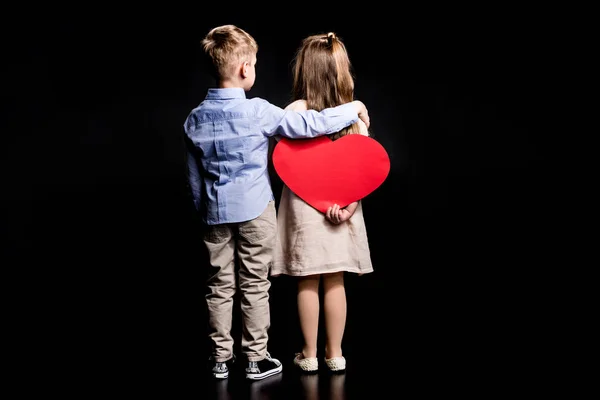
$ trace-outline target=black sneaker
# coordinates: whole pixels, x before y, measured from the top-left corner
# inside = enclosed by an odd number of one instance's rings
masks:
[[[235,360],[235,354],[232,358],[224,362],[215,362],[212,356],[209,359],[209,365],[212,374],[214,378],[219,379],[226,379],[229,375],[229,371],[230,367],[234,364]]]
[[[249,361],[246,370],[246,378],[253,380],[260,380],[279,373],[282,371],[282,365],[280,361],[271,357],[267,351],[266,358],[260,361]]]

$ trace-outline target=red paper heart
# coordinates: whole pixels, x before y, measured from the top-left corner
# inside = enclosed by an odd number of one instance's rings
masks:
[[[382,184],[388,175],[390,168],[390,161],[387,153],[381,144],[372,138],[358,134],[350,134],[333,141],[325,136],[308,139],[294,139],[282,138],[275,147],[273,153],[273,162],[276,173],[293,192],[314,208],[324,213],[333,203],[344,207],[367,196]]]

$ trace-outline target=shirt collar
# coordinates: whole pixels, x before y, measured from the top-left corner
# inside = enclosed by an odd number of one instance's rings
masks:
[[[244,88],[209,88],[207,94],[206,99],[213,100],[222,100],[239,98],[246,99]]]

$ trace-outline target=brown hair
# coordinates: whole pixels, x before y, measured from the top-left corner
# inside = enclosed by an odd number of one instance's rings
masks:
[[[254,55],[258,52],[258,46],[254,38],[248,33],[234,25],[221,25],[210,30],[201,43],[204,51],[209,58],[213,68],[212,74],[219,80],[228,78],[233,74],[237,64],[245,59]]]
[[[326,108],[333,107],[350,102],[354,100],[354,78],[351,65],[345,45],[335,33],[330,32],[326,34],[313,35],[304,39],[293,60],[293,100],[305,99],[307,103],[307,108],[320,111]],[[329,137],[334,140],[348,133],[359,133],[359,128],[356,123]]]

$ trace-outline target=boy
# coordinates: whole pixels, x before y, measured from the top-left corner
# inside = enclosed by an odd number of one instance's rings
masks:
[[[287,111],[260,98],[247,99],[244,94],[254,86],[257,45],[251,35],[234,25],[224,25],[211,30],[202,41],[203,49],[211,61],[218,88],[210,88],[204,101],[191,111],[184,124],[187,151],[188,179],[195,206],[200,213],[204,225],[203,241],[208,250],[209,264],[208,291],[206,297],[208,308],[209,336],[212,343],[211,365],[213,377],[223,379],[228,377],[229,368],[235,359],[231,334],[233,297],[236,291],[236,261],[239,265],[237,276],[241,299],[242,333],[241,350],[247,358],[246,379],[257,380],[282,372],[281,361],[271,357],[267,350],[268,332],[270,325],[269,295],[270,283],[268,276],[272,261],[277,231],[275,202],[268,173],[269,138],[278,135],[291,138],[307,138],[335,132],[361,119],[369,126],[368,111],[362,102],[356,101],[321,111]]]

